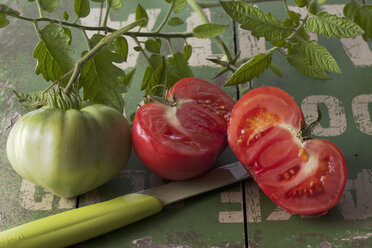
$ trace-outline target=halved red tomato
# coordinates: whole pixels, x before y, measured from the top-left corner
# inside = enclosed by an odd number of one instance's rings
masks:
[[[304,118],[302,112],[291,96],[279,88],[266,86],[254,89],[245,94],[236,104],[233,109],[229,123],[228,132],[228,141],[233,152],[251,174],[265,194],[281,207],[291,213],[304,214],[313,214],[323,212],[333,207],[339,200],[343,192],[347,180],[345,160],[341,151],[331,142],[321,139],[313,139],[305,140],[302,136],[302,131],[305,126]]]
[[[168,104],[157,102],[146,104],[139,108],[134,119],[132,129],[132,137],[134,150],[141,161],[155,173],[164,178],[175,180],[181,180],[191,178],[199,175],[210,169],[214,164],[217,158],[227,146],[227,142],[226,133],[228,120],[235,102],[230,96],[217,86],[202,80],[194,78],[186,78],[177,82],[167,93]]]

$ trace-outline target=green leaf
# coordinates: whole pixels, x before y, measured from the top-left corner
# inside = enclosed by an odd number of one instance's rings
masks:
[[[175,4],[173,10],[173,12],[177,14],[181,12],[182,12],[182,11],[185,7],[187,4],[187,0],[175,0]]]
[[[151,76],[153,72],[153,68],[151,66],[147,66],[144,73],[143,80],[142,78],[141,90],[145,90],[146,89],[149,82]]]
[[[168,21],[168,25],[171,26],[178,26],[184,24],[184,21],[178,17],[174,17],[172,18]]]
[[[10,23],[8,19],[7,19],[5,14],[0,14],[0,28],[2,28],[6,26]]]
[[[297,6],[301,8],[306,6],[308,3],[308,1],[306,0],[295,0]]]
[[[83,88],[83,99],[105,104],[114,107],[122,113],[124,105],[124,101],[122,95],[123,91],[122,82],[118,79],[124,75],[124,72],[112,63],[118,63],[122,61],[122,56],[111,51],[109,47],[106,46],[100,51],[83,66],[80,78],[80,84]],[[94,47],[105,36],[96,34],[95,33],[89,41],[91,47]]]
[[[364,33],[363,29],[358,25],[346,18],[340,17],[335,16],[323,11],[316,15],[312,15],[308,20],[305,26],[305,29],[310,32],[313,32],[318,34],[322,34],[329,37],[346,38],[350,38]]]
[[[353,21],[359,25],[365,32],[366,33],[362,35],[365,40],[370,39],[372,40],[372,5],[366,5],[360,6],[357,2],[353,1],[349,2],[351,3],[347,3],[344,7],[343,11],[345,16]]]
[[[160,53],[161,44],[161,40],[159,39],[154,40],[150,39],[148,39],[147,41],[146,39],[145,46],[146,50],[147,50],[152,53]]]
[[[296,55],[292,56],[287,56],[287,60],[289,63],[291,65],[297,70],[302,73],[311,77],[319,79],[329,79],[329,77],[325,71],[325,70],[320,68],[313,64],[314,65],[312,65],[307,57],[300,56]]]
[[[138,52],[142,51],[141,50],[141,47],[140,46],[137,46],[133,47],[134,50]]]
[[[299,55],[303,56],[308,58],[310,65],[313,65],[322,69],[332,72],[341,73],[341,71],[336,61],[326,48],[316,43],[316,41],[303,41],[305,42],[300,42],[298,48]]]
[[[39,92],[23,93],[15,91],[14,92],[18,99],[19,103],[29,110],[34,110],[39,108],[45,104],[46,100],[42,98],[42,91]]]
[[[311,6],[310,3],[308,3],[307,8],[308,9],[310,14],[317,15],[318,11],[318,6],[316,2],[314,2]]]
[[[0,4],[0,29],[8,25],[11,22],[7,19],[7,15],[14,15],[19,16],[20,14],[19,12],[11,8],[6,5],[2,4]]]
[[[69,45],[70,37],[66,33],[65,29],[59,25],[53,24],[49,24],[40,31],[40,41],[36,47],[33,53],[33,57],[37,59],[38,63],[36,69],[36,74],[42,74],[45,80],[50,81],[55,81],[74,67],[75,61],[70,55],[73,52]],[[64,86],[67,82],[67,78],[61,82]]]
[[[126,38],[122,36],[120,36],[115,40],[115,44],[117,47],[116,53],[120,55],[124,58],[124,61],[127,61],[128,53],[128,43]]]
[[[281,71],[276,65],[272,64],[270,64],[269,67],[270,70],[274,73],[280,77],[283,77],[283,75]]]
[[[66,21],[69,19],[69,15],[68,12],[64,11],[62,16],[65,21]]]
[[[19,16],[20,14],[21,13],[11,8],[6,5],[2,4],[0,4],[0,14],[11,15]]]
[[[69,38],[68,46],[69,45],[71,45],[72,39],[72,34],[70,29],[66,28],[64,28],[64,32]]]
[[[184,58],[188,61],[192,54],[192,46],[188,44],[186,44],[183,48],[183,52]]]
[[[251,80],[255,77],[257,77],[262,74],[265,70],[267,68],[268,68],[271,63],[273,50],[269,50],[265,53],[262,53],[257,55],[253,57],[248,61],[239,67],[232,75],[228,81],[225,85],[226,86],[241,84]]]
[[[189,66],[187,61],[182,53],[176,52],[173,57],[169,57],[167,61],[167,68],[168,66],[167,75],[167,88],[169,88],[173,86],[176,82],[183,78],[191,77],[195,77],[194,76],[190,67]]]
[[[89,0],[75,0],[74,5],[75,12],[77,16],[83,18],[89,15],[90,11],[90,7]]]
[[[194,28],[192,32],[195,38],[213,38],[221,34],[225,31],[228,26],[227,25],[211,24],[203,24]]]
[[[123,86],[122,92],[127,93],[131,85],[132,79],[136,69],[133,69],[132,71],[125,75],[119,78],[120,81],[122,86]]]
[[[55,11],[57,8],[59,4],[59,0],[37,0],[39,3],[41,8],[46,11],[51,13]]]
[[[145,91],[146,94],[151,95],[159,96],[163,97],[165,93],[166,88],[166,80],[167,76],[166,71],[166,64],[165,59],[162,55],[161,60],[159,66],[156,67],[151,76]]]
[[[298,24],[299,24],[300,20],[301,17],[299,13],[292,11],[288,11],[288,15],[293,22],[293,23]]]
[[[149,18],[145,9],[139,4],[137,5],[136,14],[136,21],[139,21],[140,19],[144,19],[146,20],[142,25],[141,23],[141,27],[145,27],[149,24],[148,23]]]
[[[318,3],[321,4],[325,3],[327,1],[325,0],[318,0]]]
[[[122,0],[109,0],[111,1],[110,3],[110,7],[113,9],[118,10],[122,8]]]
[[[270,14],[266,14],[260,10],[249,4],[242,2],[231,1],[233,2],[220,2],[222,6],[226,13],[236,21],[241,24],[241,28],[251,31],[253,36],[260,37],[265,37],[265,39],[269,41],[276,40],[282,40],[288,37],[292,32],[292,30],[284,26],[280,21]]]

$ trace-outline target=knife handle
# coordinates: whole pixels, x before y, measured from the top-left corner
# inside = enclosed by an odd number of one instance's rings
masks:
[[[37,220],[0,232],[0,248],[27,248],[60,247],[64,247],[90,239],[109,232],[154,214],[160,212],[163,206],[161,202],[155,197],[143,194],[133,193],[115,198],[111,200],[71,210]]]

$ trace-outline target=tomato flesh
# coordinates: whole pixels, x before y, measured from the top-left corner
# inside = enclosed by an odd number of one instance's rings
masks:
[[[264,193],[281,207],[291,213],[304,214],[313,214],[325,211],[334,206],[340,199],[346,183],[346,165],[342,152],[332,143],[326,140],[313,139],[305,141],[301,138],[301,128],[305,127],[303,114],[293,99],[281,89],[273,87],[261,87],[250,91],[239,100],[233,109],[228,127],[228,140],[232,150],[242,163],[255,179]]]
[[[170,101],[175,101],[173,105],[169,105],[157,102],[146,104],[138,109],[133,123],[132,130],[133,147],[137,155],[142,162],[155,173],[164,178],[172,180],[181,180],[191,178],[199,175],[210,169],[214,164],[217,158],[227,146],[226,134],[227,128],[227,122],[235,101],[222,90],[218,87],[200,79],[190,78],[185,78],[176,83],[167,93],[167,99]]]

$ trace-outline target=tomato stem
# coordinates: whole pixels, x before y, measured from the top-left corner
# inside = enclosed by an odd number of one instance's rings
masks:
[[[319,124],[322,117],[322,115],[320,110],[319,108],[317,109],[318,115],[318,116],[316,120],[309,124],[309,126],[305,128],[302,132],[302,138],[303,140],[307,140],[311,139],[310,134],[311,136],[311,133],[318,124]]]
[[[145,101],[147,100],[149,102],[156,102],[168,105],[169,106],[173,107],[177,105],[177,102],[173,96],[173,99],[171,100],[169,100],[165,98],[153,95],[145,95],[144,97]]]

